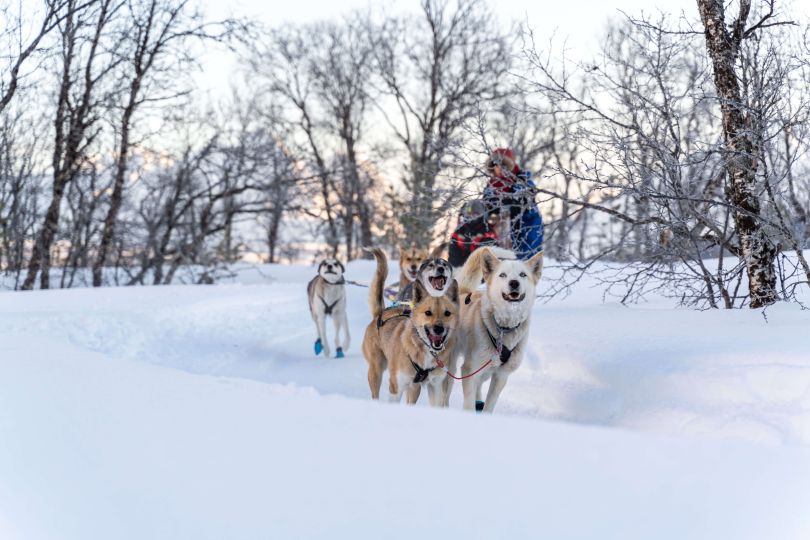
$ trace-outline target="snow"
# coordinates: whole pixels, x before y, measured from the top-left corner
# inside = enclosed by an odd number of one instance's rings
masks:
[[[583,281],[569,298],[535,305],[529,356],[507,385],[493,417],[462,412],[457,384],[448,410],[393,405],[370,402],[360,344],[368,316],[364,288],[348,288],[352,344],[344,360],[313,358],[314,329],[306,308],[305,283],[315,272],[311,267],[243,267],[234,283],[221,285],[88,289],[0,293],[0,539],[183,538],[711,538],[808,538],[810,527],[810,425],[810,313],[789,304],[758,312],[674,310],[665,299],[634,307],[602,302],[600,293]],[[347,278],[367,283],[373,267],[358,261],[348,266]]]

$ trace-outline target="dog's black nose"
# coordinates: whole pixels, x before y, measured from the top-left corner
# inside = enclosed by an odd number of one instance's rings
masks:
[[[510,280],[508,284],[510,289],[514,290],[518,290],[520,286],[520,283],[516,280]]]
[[[444,267],[439,266],[436,270],[437,275],[444,275],[445,272]]]
[[[411,265],[410,269],[412,270],[410,271],[415,271],[417,270],[417,266],[415,265]]]
[[[444,333],[445,329],[443,325],[434,325],[433,330],[434,334],[438,335],[442,335]]]

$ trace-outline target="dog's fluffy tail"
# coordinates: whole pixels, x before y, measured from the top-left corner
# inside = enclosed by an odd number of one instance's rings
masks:
[[[431,259],[438,258],[442,258],[443,253],[448,246],[449,246],[449,242],[443,242],[434,248],[429,254],[428,258]]]
[[[474,251],[469,257],[456,278],[459,284],[459,292],[462,296],[474,292],[480,284],[484,273],[484,267],[488,262],[490,266],[495,259],[516,259],[515,254],[508,250],[495,246],[489,246],[487,247],[482,247]]]
[[[376,271],[369,288],[369,295],[368,300],[370,309],[373,317],[376,318],[380,316],[384,309],[384,298],[383,296],[385,284],[385,280],[388,274],[388,264],[386,255],[380,248],[366,248],[369,252],[373,254],[377,263]]]

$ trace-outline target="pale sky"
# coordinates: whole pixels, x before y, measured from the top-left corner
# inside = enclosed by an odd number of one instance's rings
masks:
[[[697,16],[696,0],[532,0],[492,0],[492,4],[501,22],[505,25],[513,21],[526,22],[535,30],[537,39],[545,41],[546,37],[555,36],[555,41],[561,43],[565,38],[572,54],[587,56],[589,51],[596,51],[597,39],[610,16],[621,16],[619,9],[631,14],[654,13],[659,9],[675,15],[685,10],[689,16]],[[355,10],[378,9],[382,6],[393,12],[418,12],[419,0],[269,0],[233,0],[225,3],[220,0],[203,0],[209,15],[213,18],[235,15],[248,16],[270,26],[274,26],[298,22],[313,22],[324,19],[336,18]],[[233,66],[233,59],[224,53],[212,52],[204,62],[206,72],[200,79],[201,91],[210,90],[214,94],[228,90],[227,77],[223,77],[223,71],[229,71]]]
[[[683,12],[690,19],[697,19],[697,0],[491,0],[490,5],[494,7],[500,21],[505,25],[515,21],[528,23],[534,30],[538,45],[544,45],[552,35],[555,39],[555,45],[561,46],[565,39],[571,57],[587,58],[598,49],[598,41],[609,18],[622,16],[621,11],[631,15],[656,14],[661,11],[671,14],[675,18]],[[380,9],[383,5],[390,12],[418,12],[420,0],[232,0],[225,2],[221,0],[202,0],[209,15],[214,18],[236,15],[248,16],[269,26],[336,18],[356,10]],[[229,75],[235,66],[234,58],[226,53],[212,51],[204,61],[205,73],[199,77],[200,91],[208,91],[215,96],[229,91]],[[793,19],[803,20],[805,25],[810,17],[810,0],[794,0],[790,11]],[[776,7],[789,5],[790,0],[781,0]]]

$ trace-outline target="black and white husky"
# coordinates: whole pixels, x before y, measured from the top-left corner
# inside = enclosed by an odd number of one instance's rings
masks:
[[[344,358],[344,352],[349,348],[350,338],[346,310],[345,280],[343,275],[345,271],[344,266],[337,259],[329,258],[322,261],[318,268],[318,275],[308,283],[307,288],[310,312],[317,329],[318,337],[314,345],[315,354],[324,353],[327,357],[332,355],[326,330],[326,317],[330,315],[335,323],[336,358]],[[343,341],[341,341],[341,330],[343,335]]]
[[[419,281],[430,296],[435,297],[443,297],[453,283],[453,270],[451,265],[445,259],[439,258],[429,258],[422,263],[417,272],[415,281]],[[397,299],[400,303],[405,302],[410,302],[413,295],[413,282],[402,289]]]

